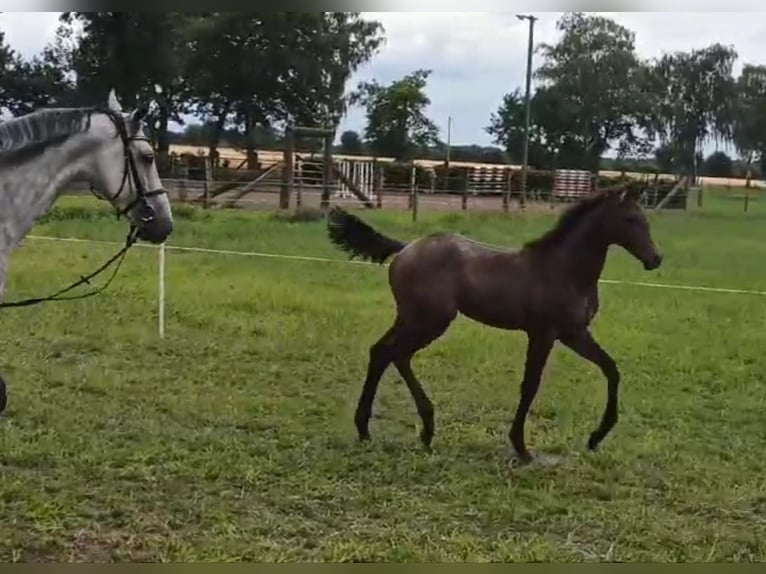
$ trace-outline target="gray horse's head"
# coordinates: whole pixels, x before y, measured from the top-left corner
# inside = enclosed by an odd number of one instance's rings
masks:
[[[136,227],[140,239],[156,244],[164,242],[173,230],[173,219],[170,203],[158,174],[153,147],[143,131],[143,120],[148,110],[144,105],[131,112],[124,112],[115,92],[111,89],[105,113],[93,114],[91,131],[98,136],[101,144],[92,158],[89,170],[94,191],[113,205],[118,212],[127,216]]]

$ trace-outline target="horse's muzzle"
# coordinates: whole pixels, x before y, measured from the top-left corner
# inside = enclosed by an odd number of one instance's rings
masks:
[[[643,262],[645,270],[649,271],[659,268],[662,262],[663,256],[659,253],[657,253],[649,259],[648,259]]]
[[[137,232],[137,236],[140,240],[149,242],[153,244],[162,244],[173,231],[173,223],[171,219],[163,217],[155,217],[150,220],[143,223],[139,228]]]

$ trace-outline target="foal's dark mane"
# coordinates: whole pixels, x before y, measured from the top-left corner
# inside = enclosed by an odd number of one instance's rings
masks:
[[[617,193],[624,191],[624,185],[612,188],[604,189],[588,196],[569,207],[562,213],[557,222],[553,227],[541,236],[524,244],[524,247],[530,249],[545,249],[560,244],[565,238],[586,216],[599,207],[608,199]]]
[[[25,155],[42,152],[49,146],[62,143],[75,134],[82,133],[90,128],[92,115],[97,109],[82,107],[80,108],[57,108],[41,109],[27,115],[0,123],[0,162],[4,163],[11,162],[21,154]]]

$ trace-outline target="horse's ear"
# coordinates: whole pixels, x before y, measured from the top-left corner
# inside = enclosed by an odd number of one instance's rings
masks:
[[[109,110],[116,112],[122,112],[122,107],[116,95],[114,88],[112,88],[109,93],[108,98],[107,105]]]
[[[144,105],[140,105],[139,107],[134,110],[131,114],[131,120],[137,123],[143,120],[146,116],[148,112],[148,106]]]

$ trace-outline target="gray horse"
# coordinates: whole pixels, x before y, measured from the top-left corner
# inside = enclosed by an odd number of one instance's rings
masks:
[[[171,208],[157,171],[152,147],[143,130],[143,120],[148,108],[142,107],[125,114],[112,89],[106,108],[70,108],[44,109],[0,124],[0,298],[4,294],[9,258],[39,217],[50,209],[62,190],[75,179],[90,181],[94,194],[110,202],[119,215],[125,215],[135,229],[137,238],[156,244],[164,242],[174,229]],[[0,375],[0,413],[7,406],[6,383]]]

